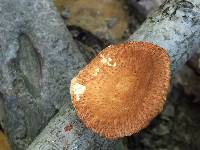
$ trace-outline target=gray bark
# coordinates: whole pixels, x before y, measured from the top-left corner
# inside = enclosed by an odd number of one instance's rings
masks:
[[[166,49],[170,57],[171,61],[171,65],[172,73],[174,73],[188,60],[195,50],[199,49],[200,35],[200,2],[197,0],[186,1],[184,0],[167,0],[160,8],[160,9],[152,14],[136,33],[129,38],[129,41],[146,41],[154,43]],[[67,140],[67,149],[90,149],[97,148],[93,145],[97,137],[95,136],[91,136],[92,134],[89,130],[84,128],[83,126],[78,126],[79,122],[73,124],[73,121],[68,121],[70,120],[69,111],[72,111],[72,109],[68,110],[69,109],[67,106],[63,106],[63,107],[59,114],[52,119],[49,124],[34,141],[30,146],[28,150],[53,149],[53,148],[58,149],[63,148]],[[65,125],[71,123],[76,126],[68,132],[63,132]],[[68,113],[63,114],[62,111],[63,110]],[[81,135],[81,137],[77,136],[77,133]],[[81,132],[79,129],[86,132]],[[82,143],[89,143],[90,144],[84,144]]]
[[[28,149],[29,150],[49,150],[54,149],[59,150],[63,149],[76,150],[92,150],[90,149],[99,150],[114,150],[118,149],[120,150],[124,149],[123,145],[121,141],[117,141],[107,140],[94,133],[83,125],[77,117],[75,112],[73,108],[68,106],[69,105],[64,105],[61,109],[59,113],[50,121],[48,125],[34,141]]]

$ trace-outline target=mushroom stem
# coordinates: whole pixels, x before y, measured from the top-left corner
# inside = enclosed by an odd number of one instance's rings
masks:
[[[160,9],[154,12],[146,21],[134,34],[129,37],[128,41],[144,41],[148,42],[153,43],[165,49],[170,57],[171,65],[171,69],[172,75],[179,70],[191,56],[199,47],[200,43],[200,1],[194,0],[189,1],[175,0],[167,0],[160,8]]]

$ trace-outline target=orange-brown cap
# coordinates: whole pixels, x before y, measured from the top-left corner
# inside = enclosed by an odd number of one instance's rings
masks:
[[[72,79],[70,90],[72,101],[78,115],[85,125],[97,133],[111,139],[130,135],[137,132],[146,127],[155,116],[162,110],[166,97],[169,84],[170,74],[170,60],[165,50],[157,45],[145,42],[130,42],[125,44],[111,45],[103,50],[83,69],[79,72],[77,76]]]

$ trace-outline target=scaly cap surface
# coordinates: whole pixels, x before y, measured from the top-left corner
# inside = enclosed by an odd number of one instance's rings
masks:
[[[130,42],[125,44],[111,45],[103,50],[84,68],[77,75],[71,82],[70,92],[72,98],[72,102],[76,110],[77,114],[86,126],[99,134],[112,139],[130,135],[139,131],[147,126],[154,117],[158,115],[161,111],[165,102],[166,97],[169,84],[170,74],[170,60],[165,50],[153,44],[145,42]]]

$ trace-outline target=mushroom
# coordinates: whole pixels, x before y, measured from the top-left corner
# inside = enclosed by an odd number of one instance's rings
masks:
[[[163,48],[153,44],[145,42],[130,42],[128,43],[109,46],[103,50],[83,69],[79,72],[77,76],[72,79],[70,89],[73,104],[78,115],[85,125],[93,131],[107,138],[112,139],[131,135],[138,132],[149,124],[151,120],[161,112],[165,102],[170,78],[170,63],[169,56]]]

